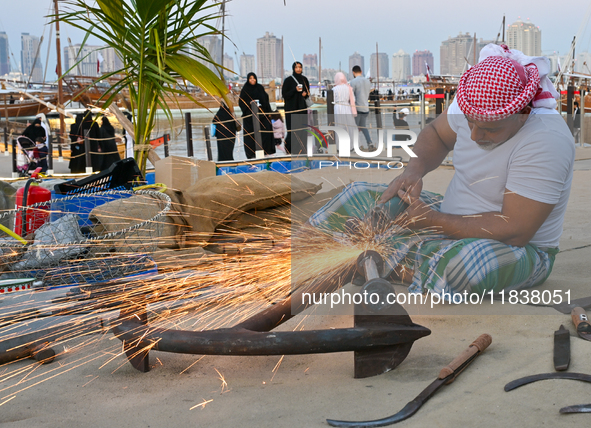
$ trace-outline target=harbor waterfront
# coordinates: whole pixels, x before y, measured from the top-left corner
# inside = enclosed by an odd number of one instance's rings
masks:
[[[21,3],[6,4],[0,27],[0,185],[0,428],[211,427],[219,428],[370,427],[432,428],[581,427],[590,411],[591,278],[591,68],[591,3],[560,14],[550,0],[533,4],[511,0],[469,7],[458,1],[400,5],[377,0],[329,2],[309,0],[165,0],[28,0],[25,21]],[[90,107],[97,123],[81,116]],[[279,117],[288,131],[281,142]],[[113,105],[102,104],[110,92]]]

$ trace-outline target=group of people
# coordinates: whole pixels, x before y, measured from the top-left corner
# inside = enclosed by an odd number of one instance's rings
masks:
[[[38,117],[24,130],[23,135],[35,143],[35,147],[31,150],[28,151],[28,155],[29,159],[26,166],[26,170],[34,170],[41,167],[41,172],[45,173],[48,169],[48,164],[47,160],[48,156],[48,149],[47,145],[48,131],[47,127],[43,121]]]
[[[115,162],[121,159],[118,152],[114,128],[106,116],[102,117],[100,126],[94,119],[89,109],[82,113],[77,114],[74,122],[70,127],[69,135],[71,142],[69,168],[72,173],[86,173],[86,152],[84,138],[87,133],[89,135],[91,164],[94,173],[108,168]],[[48,169],[48,130],[47,126],[40,118],[36,118],[24,131],[23,135],[35,143],[35,148],[26,151],[29,159],[27,170],[33,170],[39,167],[44,174]]]
[[[295,114],[301,113],[305,114],[308,108],[306,100],[310,98],[310,85],[308,80],[302,73],[303,68],[301,62],[295,62],[292,67],[293,73],[282,84],[282,95],[284,100],[285,124],[280,113],[272,109],[268,95],[263,86],[259,83],[255,73],[249,73],[239,96],[239,105],[242,115],[242,121],[244,148],[247,159],[252,159],[256,157],[258,152],[262,152],[266,157],[281,152],[288,155],[292,153],[292,131],[294,124],[292,120]],[[241,130],[241,125],[226,104],[222,103],[212,122],[215,126],[215,135],[217,140],[218,154],[218,161],[227,161],[234,160],[233,153],[237,132]],[[255,136],[255,123],[259,126],[261,142],[257,142]],[[253,101],[256,105],[256,109],[253,109]],[[297,153],[303,151],[299,148]]]
[[[88,135],[90,146],[90,151],[91,165],[94,172],[101,171],[108,168],[115,162],[121,159],[117,147],[114,128],[106,116],[102,117],[100,126],[95,120],[89,109],[84,112],[76,115],[75,121],[70,127],[71,153],[69,167],[72,173],[85,173],[87,165],[86,162],[86,155],[85,136]]]

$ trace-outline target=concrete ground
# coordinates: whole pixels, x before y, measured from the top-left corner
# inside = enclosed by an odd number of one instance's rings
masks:
[[[557,411],[564,406],[591,402],[588,383],[561,380],[545,380],[505,393],[503,387],[507,382],[528,375],[553,371],[553,334],[562,323],[571,333],[571,372],[591,373],[589,355],[591,345],[577,336],[569,316],[547,307],[484,301],[481,305],[405,306],[414,322],[432,330],[431,335],[416,341],[403,364],[388,373],[365,379],[353,379],[353,353],[250,357],[194,356],[153,351],[150,355],[152,368],[148,373],[136,372],[121,354],[121,343],[108,332],[98,333],[54,346],[61,354],[52,364],[40,366],[27,360],[0,367],[0,426],[10,428],[53,427],[236,427],[327,427],[325,419],[368,420],[389,416],[399,411],[435,379],[440,370],[482,333],[490,333],[493,344],[451,384],[443,387],[413,416],[398,425],[406,427],[545,427],[578,427],[589,422],[588,414],[562,415]],[[551,277],[538,289],[570,293],[570,299],[590,296],[591,258],[591,163],[591,149],[578,149],[575,175],[558,256]],[[333,169],[303,172],[297,176],[304,180],[324,183],[323,192],[353,180],[388,182],[396,172],[356,171],[344,173]],[[334,328],[352,326],[352,315],[316,315],[310,310],[281,326],[280,330]],[[425,178],[425,189],[443,193],[453,175],[453,169],[442,167]],[[10,304],[10,297],[4,297],[3,306]]]

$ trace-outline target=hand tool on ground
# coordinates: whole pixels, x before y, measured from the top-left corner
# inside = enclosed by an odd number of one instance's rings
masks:
[[[556,371],[563,371],[567,370],[570,362],[570,333],[562,324],[559,329],[554,332],[554,366]]]
[[[552,305],[553,308],[560,312],[564,314],[571,314],[572,310],[576,307],[582,307],[583,309],[587,309],[591,308],[591,296],[588,297],[580,298],[579,299],[571,300],[568,302]]]
[[[591,325],[585,311],[582,307],[574,307],[571,313],[571,317],[575,326],[577,330],[578,335],[582,338],[586,340],[591,341]]]
[[[591,413],[591,404],[579,404],[581,405],[576,405],[568,406],[561,408],[559,412],[562,414],[571,413]]]
[[[523,377],[510,382],[505,385],[504,390],[508,392],[515,389],[520,387],[537,381],[551,379],[557,379],[576,380],[591,383],[591,375],[581,373],[561,372],[553,372],[551,373],[544,373]]]
[[[399,412],[389,417],[370,421],[344,421],[327,419],[327,423],[332,426],[339,427],[355,427],[359,428],[374,427],[380,427],[390,425],[399,422],[408,418],[418,411],[421,406],[440,388],[444,385],[453,382],[458,375],[481,353],[491,344],[492,340],[491,336],[487,334],[483,334],[476,339],[466,350],[440,371],[438,378],[433,382],[414,399],[410,402]]]

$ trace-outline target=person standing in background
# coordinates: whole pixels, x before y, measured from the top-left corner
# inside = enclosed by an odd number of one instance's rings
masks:
[[[85,154],[85,138],[88,132],[91,157],[91,164],[94,173],[100,171],[101,165],[101,155],[99,151],[100,128],[98,124],[94,122],[92,114],[90,110],[86,110],[81,124],[79,133],[82,139],[82,144]]]
[[[81,131],[81,125],[85,114],[80,113],[76,115],[75,122],[70,125],[70,129],[69,136],[71,141],[70,148],[70,153],[69,168],[72,173],[85,173],[86,163],[84,153],[85,155],[84,141],[80,131]]]
[[[354,77],[349,83],[353,89],[353,90],[357,112],[357,116],[355,117],[355,121],[359,129],[365,137],[367,148],[371,151],[375,150],[369,131],[367,128],[367,120],[369,113],[368,99],[371,88],[371,84],[369,80],[363,76],[360,66],[357,65],[352,68],[352,72]]]
[[[100,170],[102,171],[107,169],[114,163],[121,160],[117,147],[115,136],[115,130],[107,117],[103,116],[100,131],[100,137],[101,139],[99,143],[100,149]]]
[[[292,153],[292,143],[294,139],[293,115],[298,113],[303,117],[307,110],[306,100],[310,94],[310,85],[308,80],[302,73],[303,70],[302,63],[295,61],[292,66],[293,73],[284,80],[282,87],[282,94],[284,101],[284,105],[286,124],[288,134],[285,140],[285,147],[288,153]],[[294,154],[300,154],[302,147],[305,151],[306,143],[305,145],[306,137],[300,131],[300,126],[297,126],[295,136],[298,140],[298,151]],[[301,122],[306,123],[307,119],[302,118]]]
[[[225,103],[222,104],[214,117],[212,122],[215,126],[215,136],[217,141],[218,157],[217,161],[234,161],[233,153],[237,131],[240,129],[240,125],[236,120],[233,114]]]
[[[256,151],[264,150],[265,154],[271,154],[275,153],[272,132],[272,126],[267,114],[271,112],[269,97],[264,88],[258,81],[256,74],[252,72],[247,74],[247,80],[240,94],[239,101],[239,106],[242,112],[243,122],[243,137],[245,154],[248,159],[253,159],[256,155]],[[261,138],[263,147],[258,147],[254,136],[254,129],[253,114],[250,103],[255,100],[263,114],[259,114],[258,118],[261,130]]]
[[[576,100],[574,103],[573,122],[573,134],[576,146],[577,145],[581,143],[580,139],[581,127],[581,113],[580,109],[579,104]]]

